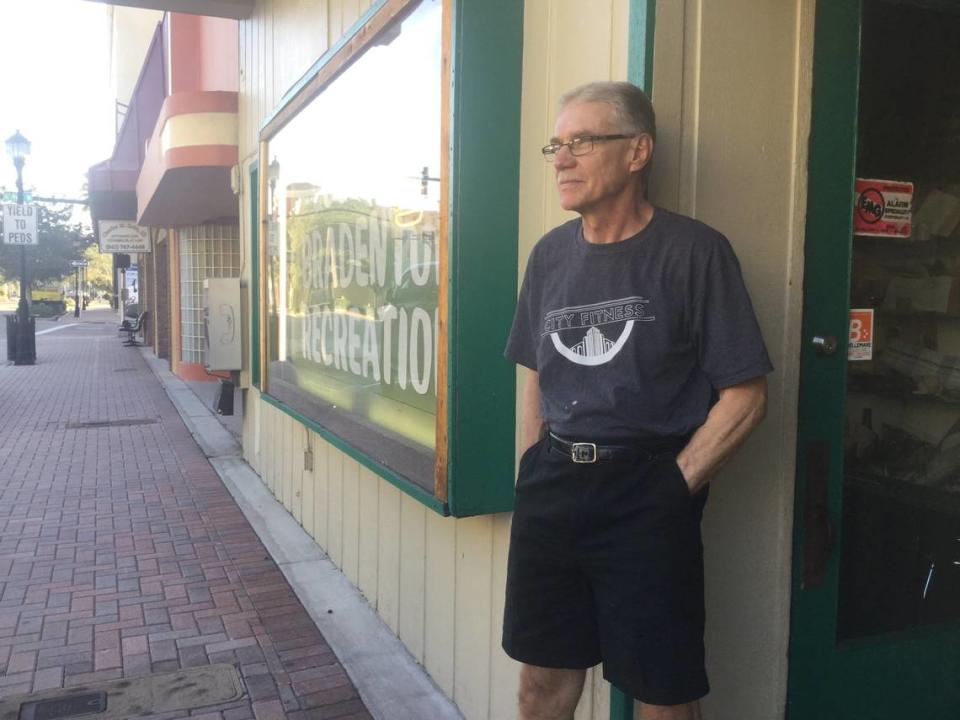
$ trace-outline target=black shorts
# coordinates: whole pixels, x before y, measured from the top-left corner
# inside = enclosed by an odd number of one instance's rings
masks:
[[[604,678],[640,701],[657,705],[674,705],[696,700],[709,692],[704,663],[704,604],[703,559],[700,522],[708,488],[691,495],[676,462],[677,445],[648,459],[577,464],[543,439],[521,457],[510,543],[502,646],[509,656],[526,664],[554,668],[588,668],[602,662]]]

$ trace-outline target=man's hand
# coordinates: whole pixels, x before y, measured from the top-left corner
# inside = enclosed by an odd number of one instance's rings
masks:
[[[520,448],[522,452],[534,445],[542,436],[545,429],[540,408],[540,399],[539,376],[538,372],[527,369],[521,404]]]
[[[718,400],[711,409],[705,423],[695,432],[690,441],[677,457],[677,463],[686,480],[691,492],[696,492],[741,445],[766,414],[767,392],[767,379],[763,376],[720,390]]]

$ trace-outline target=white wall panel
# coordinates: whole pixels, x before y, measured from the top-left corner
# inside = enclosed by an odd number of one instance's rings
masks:
[[[314,494],[314,530],[313,537],[321,547],[328,552],[329,545],[328,541],[329,513],[329,455],[337,450],[317,436],[312,434],[311,440],[314,451],[314,475],[316,482],[316,486]]]
[[[351,458],[346,458],[343,464],[343,557],[341,569],[354,586],[359,584],[359,548],[360,526],[360,507],[359,464]]]
[[[516,710],[519,664],[512,660],[502,651],[501,642],[507,562],[510,534],[511,513],[501,513],[491,517],[492,551],[490,593],[491,616],[489,644],[491,648],[490,661],[490,718],[511,717]]]
[[[289,430],[291,442],[291,487],[292,501],[291,513],[298,523],[303,525],[303,503],[304,445],[303,441],[305,429],[297,422],[291,418]]]
[[[467,718],[488,718],[489,704],[490,657],[491,653],[490,641],[492,612],[490,590],[492,582],[492,538],[493,522],[490,516],[458,520],[456,531],[456,579],[454,641],[454,659],[455,665],[454,700]]]
[[[329,557],[338,567],[342,567],[343,527],[343,464],[352,460],[331,446],[328,456],[328,542],[326,549]]]
[[[400,527],[401,521],[400,512],[401,492],[389,483],[380,482],[379,490],[378,580],[376,608],[380,616],[393,631],[397,632],[399,623],[400,577]]]
[[[268,440],[271,453],[271,469],[269,481],[269,486],[274,496],[279,500],[280,498],[280,490],[282,478],[281,471],[283,459],[283,453],[278,451],[281,447],[282,439],[280,428],[283,418],[282,414],[274,408],[270,414],[269,431],[270,429]]]
[[[315,494],[317,490],[314,472],[310,469],[304,468],[301,477],[301,524],[316,540],[315,529]],[[307,429],[302,427],[297,431],[303,436],[303,451],[312,450],[316,444],[310,436],[311,434]]]
[[[443,518],[433,513],[428,513],[426,527],[426,576],[424,665],[439,687],[451,698],[454,694],[454,637],[457,557],[456,540],[457,521],[450,518]]]
[[[399,616],[398,635],[414,657],[422,664],[424,655],[425,588],[426,554],[426,515],[429,511],[419,502],[405,494],[401,494],[400,530]]]
[[[274,103],[278,102],[287,89],[294,85],[312,65],[328,48],[327,12],[328,0],[275,0],[273,7],[274,26],[273,31],[275,42],[282,43],[283,51],[276,53],[275,79],[276,85]]]
[[[371,604],[376,603],[378,583],[379,513],[379,491],[380,479],[366,468],[361,467],[359,476],[360,514],[359,553],[359,589]]]
[[[344,14],[343,9],[343,3],[333,0],[329,2],[328,11],[328,19],[327,30],[328,28],[327,43],[328,47],[334,45],[341,36],[344,30],[343,21]]]
[[[281,414],[281,448],[283,453],[281,471],[281,501],[288,511],[292,513],[293,507],[293,481],[294,467],[293,446],[294,420],[285,414]]]

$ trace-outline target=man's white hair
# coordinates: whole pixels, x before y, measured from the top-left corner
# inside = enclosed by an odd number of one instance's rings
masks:
[[[643,90],[632,83],[620,81],[599,81],[582,85],[571,90],[560,97],[559,105],[561,110],[569,104],[583,102],[598,102],[608,104],[613,109],[618,131],[623,134],[636,135],[646,134],[650,136],[655,147],[656,135],[656,123],[654,110],[651,101]],[[641,178],[646,188],[653,157],[642,170]]]
[[[629,82],[594,82],[582,85],[564,94],[560,99],[560,109],[574,102],[601,102],[610,105],[614,111],[619,131],[625,134],[647,134],[656,140],[656,128],[655,115],[652,104],[643,90]]]

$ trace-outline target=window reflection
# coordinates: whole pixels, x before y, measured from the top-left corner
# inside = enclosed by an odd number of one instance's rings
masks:
[[[400,474],[432,491],[437,393],[438,275],[440,224],[442,5],[440,0],[424,0],[383,35],[269,141],[267,256],[268,391]]]

